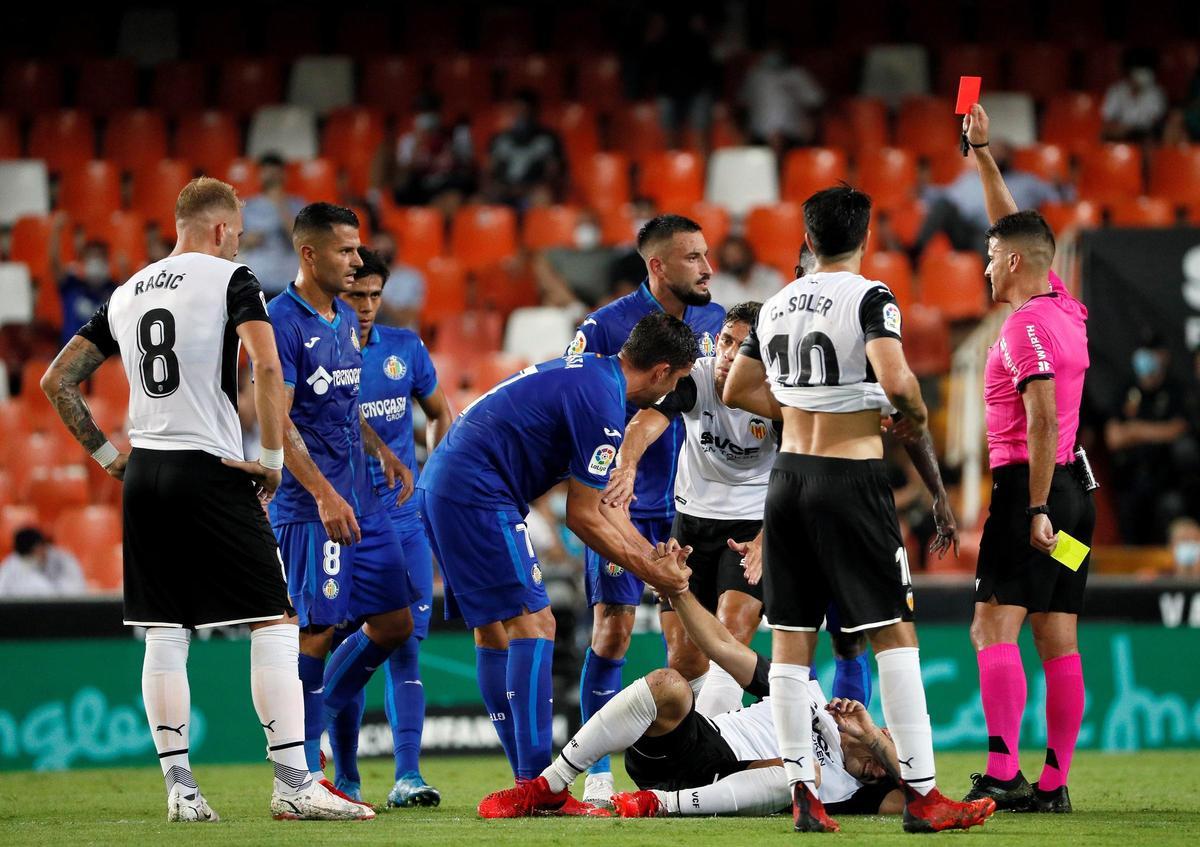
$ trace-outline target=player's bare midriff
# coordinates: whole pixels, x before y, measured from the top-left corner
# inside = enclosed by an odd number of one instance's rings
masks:
[[[881,417],[877,409],[844,413],[814,412],[784,406],[782,410],[784,426],[780,452],[849,459],[881,459],[883,454],[880,426]]]

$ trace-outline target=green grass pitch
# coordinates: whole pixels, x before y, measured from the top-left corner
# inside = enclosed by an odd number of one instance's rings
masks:
[[[315,847],[342,845],[466,845],[487,842],[490,846],[548,844],[664,847],[671,844],[740,845],[788,844],[805,837],[791,833],[789,818],[632,820],[574,819],[478,820],[474,806],[485,793],[507,785],[508,765],[501,758],[439,758],[424,763],[425,776],[444,793],[441,808],[382,811],[375,821],[347,823],[274,822],[267,814],[271,773],[269,765],[221,766],[196,765],[196,775],[203,792],[224,820],[215,825],[167,825],[161,776],[156,768],[95,770],[66,773],[7,773],[0,776],[0,844],[9,847],[24,845],[156,845],[160,844],[249,845],[311,844]],[[999,814],[979,830],[935,836],[958,844],[1075,846],[1200,844],[1200,750],[1119,755],[1080,753],[1073,766],[1072,797],[1077,812],[1068,816]],[[844,845],[908,843],[914,837],[901,832],[899,818],[842,817],[843,832],[833,843]],[[959,798],[968,786],[968,773],[982,765],[983,754],[940,754],[940,783],[947,793]],[[390,764],[376,760],[364,762],[363,775],[368,800],[381,803],[390,785]],[[1023,761],[1038,762],[1040,754],[1029,752]],[[618,786],[630,786],[618,773]]]

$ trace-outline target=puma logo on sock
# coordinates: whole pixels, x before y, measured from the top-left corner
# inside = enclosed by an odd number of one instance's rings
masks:
[[[271,732],[275,732],[273,726],[277,719],[272,719],[269,723],[265,724],[260,724],[265,731]]]
[[[155,727],[155,731],[170,731],[174,732],[178,735],[182,736],[182,729],[186,724],[186,722],[180,724],[178,728],[165,725],[159,725]]]
[[[913,759],[915,759],[915,756],[907,759],[898,759],[898,763],[902,766],[907,768],[911,768]]]

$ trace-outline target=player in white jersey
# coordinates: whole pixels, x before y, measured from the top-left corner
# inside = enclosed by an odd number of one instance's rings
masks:
[[[680,380],[675,390],[631,419],[602,501],[615,509],[631,503],[638,464],[647,447],[661,437],[677,415],[684,420],[686,436],[681,452],[674,490],[676,514],[670,536],[694,550],[687,560],[692,571],[690,590],[742,644],[749,644],[762,616],[761,559],[762,514],[770,471],[776,454],[777,433],[772,420],[726,406],[720,398],[726,377],[739,347],[758,318],[759,302],[734,305],[727,313],[717,340],[715,356],[697,359],[689,376]],[[697,708],[703,716],[723,713],[742,704],[742,687],[694,646],[665,598],[659,608],[668,651],[668,665],[689,680],[697,694]]]
[[[911,454],[934,497],[939,533],[933,548],[942,554],[957,537],[926,426],[927,410],[900,343],[901,313],[888,287],[859,275],[868,235],[871,198],[845,185],[817,192],[805,202],[806,242],[818,260],[813,272],[794,281],[763,305],[757,326],[743,346],[726,382],[724,401],[739,408],[782,417],[785,432],[769,485],[764,520],[764,593],[766,616],[774,631],[770,692],[783,763],[793,792],[794,827],[798,831],[838,831],[838,824],[826,813],[815,791],[812,741],[807,718],[812,703],[808,682],[818,632],[831,599],[837,604],[843,632],[865,631],[876,654],[884,716],[896,741],[906,797],[904,827],[908,831],[933,831],[979,825],[994,809],[994,803],[961,804],[936,790],[931,728],[920,673],[909,568],[882,459],[880,416],[900,411]]]
[[[191,630],[244,623],[251,628],[251,693],[276,772],[270,811],[278,818],[335,819],[374,817],[311,781],[303,754],[303,708],[297,672],[298,630],[287,595],[280,558],[260,501],[269,502],[280,482],[283,459],[283,388],[280,365],[261,289],[250,268],[234,262],[242,227],[241,204],[229,184],[200,177],[181,190],[175,211],[178,240],[174,253],[131,277],[62,350],[42,379],[42,387],[72,434],[113,477],[123,481],[125,624],[147,628],[141,691],[168,792],[168,821],[210,822],[219,820],[198,789],[189,762],[190,691],[186,668]],[[129,380],[130,453],[119,452],[97,427],[78,388],[107,357],[120,354]],[[256,368],[255,401],[262,432],[262,457],[256,462],[244,462],[237,406],[237,363],[241,343]]]

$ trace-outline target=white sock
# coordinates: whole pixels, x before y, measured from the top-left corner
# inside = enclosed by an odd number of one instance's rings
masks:
[[[789,787],[804,781],[816,796],[815,773],[812,743],[812,715],[813,705],[808,686],[810,667],[792,664],[772,663],[769,678],[772,714]]]
[[[305,761],[303,695],[298,673],[299,629],[295,624],[277,624],[254,630],[251,634],[250,666],[252,700],[267,739],[269,757],[274,764],[275,792],[290,794],[308,789],[312,779]]]
[[[603,756],[622,751],[633,745],[647,730],[657,717],[657,708],[648,684],[644,678],[640,678],[617,694],[587,721],[565,747],[562,752],[542,774],[547,780],[552,791],[559,792],[571,784],[575,778]]]
[[[142,694],[148,720],[164,777],[168,795],[176,784],[192,792],[199,792],[190,768],[189,755],[190,689],[186,670],[191,631],[182,628],[152,627],[147,630],[142,678]]]
[[[791,791],[783,767],[774,766],[747,770],[725,777],[710,785],[674,792],[654,791],[665,807],[668,815],[695,816],[763,816],[773,814],[791,805]]]
[[[743,701],[743,690],[733,677],[716,663],[711,661],[704,686],[696,698],[696,710],[707,718],[740,708]]]
[[[896,648],[875,654],[879,674],[879,690],[886,726],[890,731],[896,746],[901,775],[906,784],[923,796],[935,787],[935,769],[930,718],[927,712],[926,697],[922,682],[917,648]]]
[[[706,684],[709,675],[707,671],[694,679],[688,681],[692,691],[694,701],[698,699]]]

